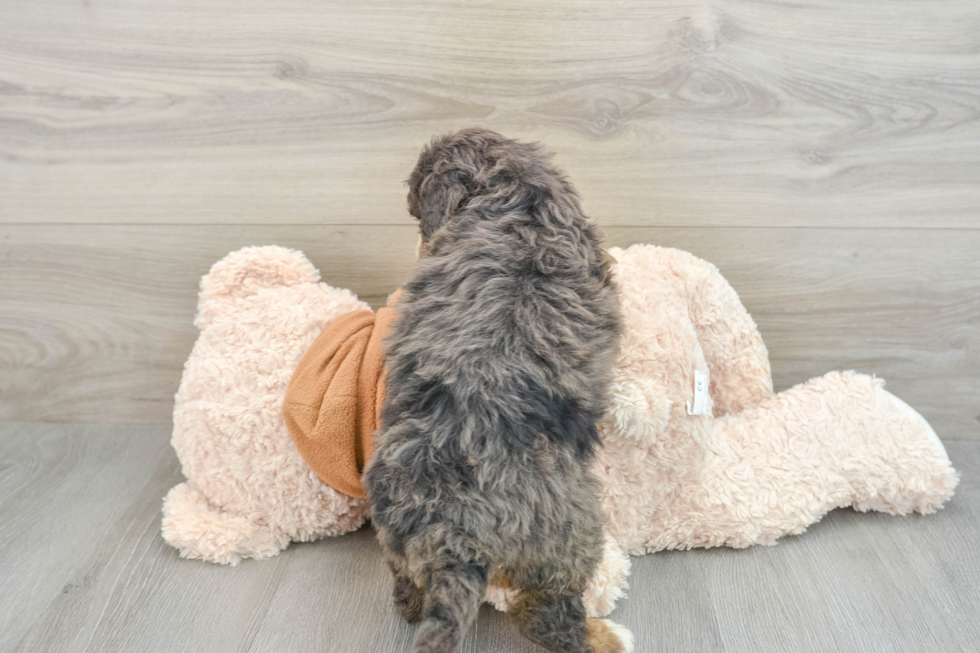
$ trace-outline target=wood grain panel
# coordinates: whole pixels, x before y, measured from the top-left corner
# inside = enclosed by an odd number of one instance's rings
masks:
[[[182,559],[159,537],[160,499],[181,477],[166,426],[34,425],[0,422],[0,573],[5,591],[0,594],[0,650],[16,653],[135,653],[327,651],[333,653],[409,651],[415,628],[404,623],[390,603],[390,577],[371,529],[306,544],[296,544],[272,559],[226,567]],[[801,536],[784,538],[777,546],[668,552],[634,558],[628,598],[620,600],[611,618],[634,631],[638,651],[703,651],[711,653],[822,653],[829,650],[934,653],[973,650],[980,632],[975,616],[980,608],[980,494],[980,442],[949,442],[950,459],[964,475],[955,497],[941,512],[928,516],[900,517],[836,510]],[[459,653],[539,653],[503,615],[485,605]]]
[[[603,225],[722,226],[980,227],[980,5],[970,0],[753,2],[729,0],[597,3],[593,1],[460,3],[452,1],[262,2],[107,0],[92,4],[50,0],[25,7],[9,0],[0,4],[0,221],[11,223],[188,223],[406,224],[403,181],[421,145],[433,134],[476,123],[548,143],[581,189],[588,209]]]
[[[226,253],[246,245],[277,244],[304,250],[332,285],[349,288],[374,305],[383,304],[389,292],[399,284],[415,257],[416,230],[409,228],[365,227],[295,227],[71,226],[0,226],[0,416],[29,420],[60,421],[168,422],[181,370],[198,332],[193,326],[199,278]]]
[[[210,226],[0,226],[0,417],[23,420],[113,422],[167,422],[183,364],[197,335],[192,325],[198,280],[224,253],[245,245],[278,244],[303,249],[330,284],[350,288],[377,307],[404,278],[414,259],[415,231],[409,227]],[[855,369],[885,377],[890,389],[921,411],[945,439],[980,439],[980,257],[980,230],[913,230],[608,228],[607,239],[612,246],[646,242],[685,249],[719,265],[759,324],[770,351],[775,383],[781,389],[834,369]]]

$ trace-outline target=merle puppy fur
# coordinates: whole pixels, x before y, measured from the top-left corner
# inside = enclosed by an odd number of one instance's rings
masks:
[[[602,555],[604,518],[590,466],[599,440],[595,423],[602,416],[621,327],[619,307],[598,230],[584,215],[573,187],[538,144],[518,143],[489,130],[471,129],[436,139],[425,148],[409,180],[409,209],[421,223],[422,255],[397,305],[399,317],[387,342],[387,393],[373,457],[366,474],[373,521],[395,579],[394,600],[407,621],[422,619],[415,641],[415,653],[452,652],[474,619],[491,575],[521,592],[508,611],[528,637],[551,651],[611,653],[625,650],[628,631],[606,621],[586,619],[581,596]]]

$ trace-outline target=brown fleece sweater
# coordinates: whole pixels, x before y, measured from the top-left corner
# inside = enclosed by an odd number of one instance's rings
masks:
[[[353,497],[363,498],[367,495],[361,482],[361,474],[373,451],[373,434],[379,423],[385,393],[383,339],[389,334],[395,315],[393,307],[399,294],[395,292],[387,307],[378,310],[377,314],[367,311],[351,312],[330,322],[299,363],[286,392],[283,408],[286,425],[299,452],[321,480],[338,491]]]

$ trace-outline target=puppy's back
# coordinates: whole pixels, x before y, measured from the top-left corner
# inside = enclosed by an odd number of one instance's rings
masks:
[[[557,446],[570,446],[579,458],[588,457],[598,443],[594,422],[602,415],[619,325],[618,308],[596,229],[579,214],[565,224],[535,212],[503,211],[479,203],[455,217],[432,243],[403,291],[395,332],[387,343],[389,396],[382,423],[392,426],[409,417],[426,422],[425,433],[417,433],[435,447],[459,445],[461,454],[476,454],[474,448],[494,444],[513,454],[527,448],[541,434]]]

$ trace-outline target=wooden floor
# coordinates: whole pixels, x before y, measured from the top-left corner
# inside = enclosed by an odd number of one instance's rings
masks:
[[[404,651],[412,637],[387,604],[388,581],[370,531],[292,548],[279,557],[230,569],[179,560],[158,536],[161,498],[182,477],[168,441],[174,392],[197,333],[192,325],[198,280],[222,255],[246,245],[278,244],[303,249],[330,284],[350,288],[377,307],[411,267],[417,235],[405,208],[403,184],[421,147],[432,135],[476,124],[548,144],[581,192],[584,206],[614,246],[645,242],[682,248],[717,264],[754,316],[769,347],[777,390],[839,368],[876,374],[933,424],[965,477],[950,508],[929,518],[896,518],[838,510],[803,536],[770,548],[658,554],[636,560],[631,594],[614,616],[637,633],[640,651],[980,651],[980,3],[976,0],[488,0],[0,0],[0,421],[0,506],[0,652]],[[485,608],[463,651],[530,651],[498,614]]]
[[[234,568],[181,559],[159,536],[161,496],[182,478],[165,427],[50,425],[6,422],[0,430],[0,651],[29,653],[304,652],[348,653],[409,651],[413,632],[395,613],[389,602],[389,577],[370,528],[342,537],[295,545],[271,560],[247,561]],[[936,515],[903,517],[838,510],[803,534],[771,547],[666,552],[635,559],[628,599],[621,600],[612,618],[634,630],[638,651],[779,653],[809,651],[943,653],[978,650],[980,627],[980,442],[949,442],[951,459],[964,476],[953,502]],[[537,653],[496,610],[484,606],[477,625],[460,649],[464,653]]]

